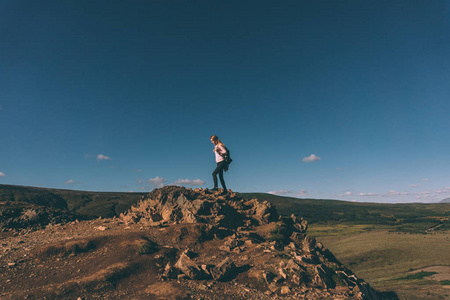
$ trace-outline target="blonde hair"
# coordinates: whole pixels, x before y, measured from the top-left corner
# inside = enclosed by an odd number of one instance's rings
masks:
[[[216,135],[212,135],[209,139],[213,141],[215,145],[221,145],[225,147],[225,146],[221,141]]]

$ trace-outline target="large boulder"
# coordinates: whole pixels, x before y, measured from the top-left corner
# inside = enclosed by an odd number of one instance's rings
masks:
[[[204,276],[204,272],[189,256],[184,253],[182,253],[179,259],[175,265],[175,267],[185,274],[188,278],[193,279],[202,279]]]

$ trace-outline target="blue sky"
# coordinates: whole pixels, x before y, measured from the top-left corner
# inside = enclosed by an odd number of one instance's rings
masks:
[[[100,1],[5,1],[0,1],[0,184],[9,184],[98,191],[148,191],[155,187],[173,183],[194,187],[212,187],[211,174],[215,166],[210,135],[217,134],[231,151],[234,161],[225,177],[228,187],[238,192],[270,192],[286,196],[378,202],[435,202],[450,197],[449,151],[450,100],[450,5],[448,1]]]

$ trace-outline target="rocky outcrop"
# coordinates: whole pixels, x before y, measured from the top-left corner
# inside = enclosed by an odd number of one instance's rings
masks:
[[[0,231],[3,231],[28,228],[29,229],[36,229],[51,224],[66,223],[75,220],[80,217],[61,209],[57,209],[21,202],[0,202]]]
[[[124,223],[163,227],[167,225],[184,223],[193,225],[201,223],[202,232],[198,241],[198,249],[207,248],[203,243],[208,240],[218,246],[212,251],[199,255],[189,250],[180,252],[175,261],[167,263],[160,277],[167,280],[184,278],[195,280],[227,281],[233,278],[254,281],[256,285],[264,284],[268,294],[274,293],[284,297],[293,296],[300,299],[328,298],[333,299],[381,299],[378,293],[363,280],[357,277],[336,259],[332,253],[319,242],[306,234],[307,221],[293,215],[289,217],[281,217],[274,206],[267,202],[260,202],[256,199],[247,200],[232,192],[225,195],[202,189],[188,189],[181,187],[170,186],[153,191],[120,217]]]
[[[267,202],[260,203],[257,199],[247,200],[240,197],[235,193],[231,192],[226,195],[222,195],[218,192],[209,191],[208,189],[188,189],[176,186],[170,186],[159,189],[156,189],[147,196],[142,199],[139,203],[131,207],[129,211],[120,215],[120,218],[127,223],[139,223],[143,225],[152,225],[174,223],[205,223],[233,229],[243,226],[256,225],[261,225],[278,220],[279,216],[274,206]]]

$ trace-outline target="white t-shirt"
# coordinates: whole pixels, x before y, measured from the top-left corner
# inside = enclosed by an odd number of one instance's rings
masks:
[[[227,152],[224,146],[219,144],[215,146],[215,152],[214,150],[216,163],[218,163],[224,160],[224,158],[220,155],[221,154],[223,155]],[[220,154],[218,153],[217,149],[218,150],[220,151]]]

